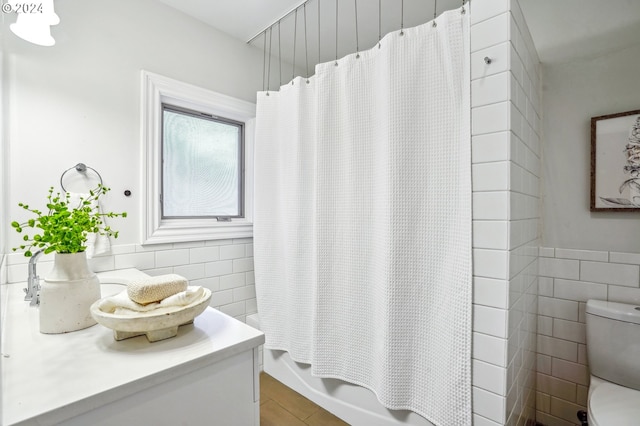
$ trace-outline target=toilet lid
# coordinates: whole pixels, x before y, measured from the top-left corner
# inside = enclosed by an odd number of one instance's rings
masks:
[[[622,426],[638,426],[640,417],[640,391],[617,385],[610,383],[603,383],[595,388],[589,400],[589,407],[590,426],[607,426],[611,425]]]

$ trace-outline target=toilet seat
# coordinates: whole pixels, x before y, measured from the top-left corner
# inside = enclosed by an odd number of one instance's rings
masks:
[[[606,382],[597,386],[590,395],[588,407],[589,426],[637,426],[640,421],[640,391],[621,386],[611,383]]]

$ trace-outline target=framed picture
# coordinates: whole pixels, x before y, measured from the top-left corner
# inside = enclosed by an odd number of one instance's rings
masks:
[[[640,110],[626,112],[596,117],[591,118],[591,194],[590,211],[640,211]]]

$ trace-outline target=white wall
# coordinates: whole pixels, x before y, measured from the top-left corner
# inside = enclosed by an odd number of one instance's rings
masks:
[[[589,380],[585,332],[585,308],[588,298],[635,304],[640,303],[640,217],[639,213],[589,212],[590,180],[590,117],[640,109],[640,86],[638,82],[638,60],[640,49],[639,45],[610,53],[599,57],[560,64],[543,65],[544,142],[543,147],[543,237],[545,246],[540,249],[540,264],[537,375],[537,420],[547,426],[564,426],[577,425],[576,410],[586,410]]]
[[[544,166],[542,193],[543,197],[543,245],[550,247],[629,252],[640,252],[640,217],[639,213],[599,212],[590,213],[589,209],[590,191],[590,117],[640,109],[640,92],[638,59],[640,55],[640,44],[633,47],[610,53],[597,58],[561,64],[544,65],[543,73],[544,144],[543,148]]]
[[[55,6],[61,22],[51,30],[58,44],[46,49],[16,38],[8,29],[9,19],[4,24],[4,51],[3,84],[6,108],[2,116],[7,136],[2,152],[6,177],[1,190],[7,204],[8,216],[1,216],[0,234],[7,235],[5,252],[19,244],[21,236],[9,228],[9,221],[25,218],[17,204],[23,202],[42,208],[50,185],[59,190],[60,174],[80,161],[99,171],[106,186],[113,188],[104,204],[105,210],[129,212],[128,219],[113,219],[108,223],[120,231],[111,254],[92,259],[91,265],[94,271],[136,267],[153,275],[175,272],[213,291],[211,305],[240,319],[256,310],[251,239],[224,240],[140,246],[141,197],[140,73],[143,69],[254,103],[256,91],[262,88],[262,50],[229,37],[194,19],[153,0],[85,0],[81,1],[57,0]],[[0,269],[9,282],[25,281],[27,273],[26,259],[19,252],[5,256],[6,267]],[[52,264],[51,254],[38,261],[38,272],[41,277],[46,275]],[[123,195],[125,188],[134,194],[128,198]]]
[[[8,136],[8,181],[5,185],[11,221],[25,216],[17,206],[18,201],[42,207],[49,185],[58,189],[61,172],[79,162],[83,162],[99,171],[108,187],[113,188],[104,205],[108,210],[129,212],[129,219],[112,221],[113,228],[121,230],[119,244],[139,242],[141,163],[140,117],[140,70],[147,70],[245,100],[255,102],[255,93],[262,85],[262,54],[260,50],[225,35],[156,1],[146,0],[82,1],[58,0],[55,8],[62,22],[51,30],[58,43],[50,49],[36,46],[19,39],[5,29],[5,75],[9,109],[5,113]],[[18,245],[20,236],[11,230],[8,235],[9,248]],[[123,195],[125,189],[131,190],[133,195],[128,198]]]

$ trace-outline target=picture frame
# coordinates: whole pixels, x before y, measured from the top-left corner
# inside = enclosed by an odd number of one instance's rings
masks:
[[[640,109],[613,114],[600,116],[591,118],[591,187],[590,208],[591,212],[611,211],[640,212]]]

